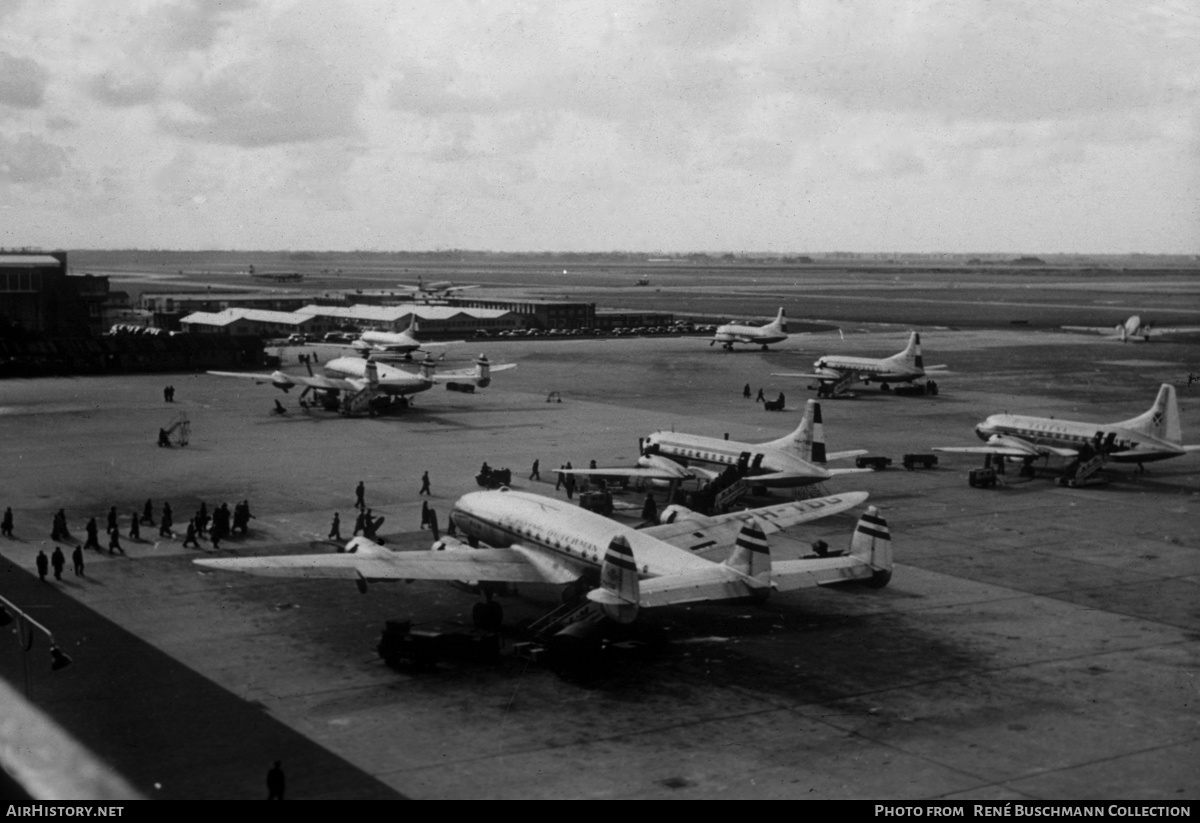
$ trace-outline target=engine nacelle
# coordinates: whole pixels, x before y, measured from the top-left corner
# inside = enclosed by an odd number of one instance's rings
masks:
[[[469,544],[451,536],[443,536],[432,545],[431,550],[437,551],[448,550],[475,550]]]
[[[698,520],[704,516],[682,505],[677,504],[673,504],[664,508],[659,515],[659,522],[662,524],[669,524],[681,520]]]
[[[291,388],[296,385],[286,374],[281,371],[274,371],[271,377],[271,384],[275,387],[287,392]]]

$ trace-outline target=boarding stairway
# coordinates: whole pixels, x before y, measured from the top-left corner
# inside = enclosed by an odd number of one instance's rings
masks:
[[[832,381],[823,381],[819,383],[817,396],[820,398],[835,398],[847,395],[851,386],[858,375],[852,371],[844,374],[837,379]]]
[[[728,487],[720,491],[714,498],[714,512],[726,511],[743,497],[749,493],[751,487],[746,479],[739,479]]]
[[[528,630],[530,634],[536,641],[541,642],[572,625],[583,623],[591,624],[600,622],[605,616],[600,605],[586,599],[581,603],[565,604],[539,618],[529,625]]]
[[[340,413],[344,416],[352,416],[362,414],[370,410],[371,402],[377,394],[368,387],[360,390],[352,394],[347,394],[343,399]]]
[[[1107,456],[1101,453],[1087,459],[1078,459],[1067,466],[1065,475],[1059,479],[1059,484],[1070,487],[1083,486],[1100,481],[1095,476],[1107,464]]]

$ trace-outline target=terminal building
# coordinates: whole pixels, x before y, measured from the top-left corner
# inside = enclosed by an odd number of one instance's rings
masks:
[[[0,320],[6,329],[56,337],[83,337],[103,333],[105,318],[105,305],[109,298],[108,277],[90,275],[74,276],[68,274],[67,253],[62,251],[41,253],[0,251]]]

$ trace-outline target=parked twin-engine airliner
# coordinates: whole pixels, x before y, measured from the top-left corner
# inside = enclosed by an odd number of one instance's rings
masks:
[[[827,461],[851,457],[867,453],[863,450],[826,453],[820,403],[808,400],[803,420],[793,432],[780,438],[762,443],[751,443],[664,430],[652,433],[642,441],[642,453],[648,456],[660,455],[687,466],[696,463],[733,467],[751,484],[772,487],[797,487],[820,483],[835,475],[867,472],[871,469],[830,469],[823,466]],[[614,473],[606,468],[587,471],[600,475]],[[671,479],[664,474],[663,479]]]
[[[1123,342],[1137,342],[1140,338],[1141,342],[1149,342],[1152,336],[1156,337],[1175,334],[1200,334],[1200,327],[1154,328],[1150,322],[1143,322],[1138,315],[1133,315],[1123,323],[1116,324],[1115,327],[1093,327],[1063,326],[1063,330],[1099,333],[1107,335],[1107,339]]]
[[[788,339],[787,324],[784,309],[781,306],[775,319],[766,325],[759,326],[731,323],[718,327],[710,344],[721,343],[726,350],[732,351],[734,343],[761,345],[763,351],[767,351],[769,344],[781,342]]]
[[[837,397],[846,395],[851,385],[859,381],[868,384],[872,382],[879,383],[882,390],[888,391],[891,383],[914,381],[926,377],[928,372],[946,369],[944,365],[926,367],[923,363],[919,333],[914,331],[910,335],[908,343],[903,351],[886,358],[873,358],[833,355],[825,355],[814,363],[815,373],[777,373],[773,376],[816,378],[819,382],[818,397]]]
[[[996,456],[1023,459],[1029,466],[1035,458],[1061,457],[1075,460],[1082,454],[1096,454],[1111,462],[1141,464],[1178,457],[1200,450],[1200,444],[1184,446],[1175,387],[1170,384],[1162,384],[1152,407],[1137,417],[1114,423],[1092,423],[1022,415],[998,414],[990,416],[975,427],[976,434],[987,444],[983,446],[934,448],[941,452],[987,454]]]
[[[408,329],[401,332],[364,331],[350,345],[365,356],[372,355],[379,357],[385,355],[405,355],[406,359],[410,359],[413,352],[425,350],[432,347],[444,347],[465,341],[449,341],[429,342],[419,340],[416,336],[419,332],[417,318],[414,316]]]
[[[269,383],[286,392],[298,385],[304,387],[300,401],[312,390],[323,395],[327,406],[348,415],[375,411],[395,398],[426,391],[438,383],[468,381],[481,388],[490,385],[492,372],[515,368],[516,364],[491,365],[486,356],[482,354],[476,359],[474,369],[435,373],[435,364],[428,360],[420,364],[419,372],[414,373],[359,357],[338,357],[324,364],[325,375],[309,375],[290,375],[278,370],[268,375],[237,372],[209,371],[213,375],[254,380],[258,383]]]
[[[392,551],[361,536],[348,542],[345,552],[193,561],[210,568],[268,576],[352,579],[365,591],[368,582],[423,579],[468,582],[488,600],[476,608],[476,622],[498,624],[502,613],[490,597],[504,583],[548,583],[569,586],[617,622],[630,623],[641,608],[693,602],[745,598],[764,599],[772,592],[856,579],[878,588],[889,583],[893,566],[889,528],[873,506],[858,521],[847,553],[773,562],[765,536],[786,528],[842,512],[867,500],[866,492],[853,492],[709,517],[689,511],[672,522],[635,530],[564,500],[506,489],[469,493],[458,500],[450,516],[468,542],[449,537],[438,540],[430,551]]]

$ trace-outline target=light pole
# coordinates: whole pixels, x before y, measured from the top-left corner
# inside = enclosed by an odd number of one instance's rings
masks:
[[[26,699],[29,699],[29,680],[28,653],[32,648],[35,628],[45,634],[50,643],[51,671],[57,671],[71,664],[72,660],[57,644],[52,633],[45,627],[4,597],[0,596],[0,628],[15,622],[16,626],[14,630],[23,652],[22,656]]]

